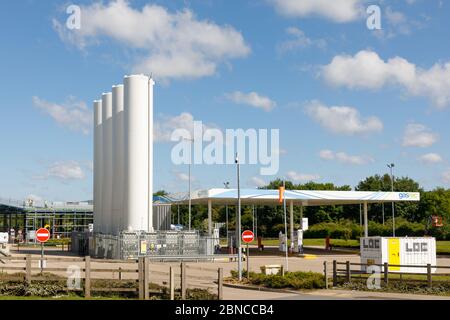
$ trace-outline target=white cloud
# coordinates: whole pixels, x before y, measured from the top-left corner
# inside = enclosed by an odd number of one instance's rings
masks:
[[[450,184],[450,169],[449,169],[443,173],[442,176],[444,182],[448,184]]]
[[[443,159],[439,154],[435,153],[429,153],[421,156],[419,158],[420,161],[425,164],[434,164],[443,162]]]
[[[93,115],[91,111],[84,102],[78,101],[73,97],[69,97],[66,102],[59,104],[43,100],[36,96],[32,96],[33,105],[35,106],[49,116],[61,126],[69,129],[73,131],[80,132],[86,135],[90,133],[93,125]]]
[[[84,50],[89,46],[98,44],[106,38],[126,48],[135,50],[133,72],[142,73],[152,73],[157,79],[196,78],[213,75],[216,71],[218,65],[233,58],[246,57],[250,52],[250,48],[245,42],[242,34],[229,25],[220,26],[209,20],[199,20],[190,9],[186,9],[172,13],[162,6],[151,4],[145,5],[141,10],[133,8],[128,0],[113,0],[106,4],[99,2],[86,6],[81,6],[82,20],[80,30],[68,30],[63,23],[53,19],[53,26],[63,41],[71,43]]]
[[[331,161],[335,160],[342,163],[346,164],[355,165],[363,165],[374,162],[374,160],[372,157],[365,155],[357,156],[359,155],[348,155],[347,153],[343,152],[336,152],[329,150],[322,150],[319,154],[320,158],[324,160]]]
[[[403,88],[406,93],[412,96],[426,97],[431,100],[433,104],[439,108],[444,108],[450,104],[450,62],[443,64],[437,63],[429,69],[421,69],[414,64],[401,57],[395,57],[385,61],[380,58],[378,54],[372,51],[362,50],[354,56],[344,55],[339,55],[334,57],[330,64],[326,65],[321,68],[321,76],[330,84],[336,86],[341,86],[353,89],[371,89],[375,90],[390,85],[395,85]]]
[[[313,181],[321,179],[322,178],[318,175],[314,174],[308,174],[298,173],[294,171],[290,171],[288,172],[287,173],[287,177],[295,182],[306,182]]]
[[[161,115],[159,119],[154,123],[155,128],[154,131],[154,138],[155,142],[170,142],[173,131],[177,129],[186,129],[193,137],[194,125],[195,120],[193,115],[187,112],[184,112],[176,116]],[[203,132],[210,128],[215,128],[215,126],[209,124],[207,125],[203,124]],[[201,137],[194,137],[194,139],[201,139]]]
[[[286,33],[292,37],[292,39],[280,43],[277,47],[278,52],[282,53],[293,50],[314,46],[321,49],[327,46],[327,42],[323,39],[319,39],[315,40],[308,37],[306,35],[303,31],[298,28],[294,27],[290,27],[286,29]]]
[[[430,129],[425,126],[421,124],[415,123],[411,123],[405,128],[402,145],[405,147],[417,147],[424,148],[432,146],[439,138],[439,136],[431,131]]]
[[[55,178],[61,180],[81,180],[85,178],[85,174],[83,170],[81,165],[76,161],[60,161],[52,164],[48,167],[46,172],[44,175],[33,177],[36,179],[45,180],[51,178]]]
[[[176,179],[180,181],[187,182],[189,181],[189,175],[186,173],[175,171],[172,173],[175,175]],[[195,179],[191,174],[191,182],[195,180]]]
[[[305,108],[307,114],[324,128],[333,133],[346,135],[365,134],[382,131],[383,127],[381,120],[374,116],[366,118],[362,118],[358,110],[354,108],[346,106],[334,106],[328,107],[317,101],[308,102]]]
[[[263,96],[255,92],[243,93],[239,91],[234,92],[225,94],[225,97],[237,104],[244,104],[249,105],[253,107],[262,109],[265,111],[270,111],[276,106],[276,102],[265,96]]]
[[[337,23],[342,23],[354,21],[360,17],[362,12],[362,0],[332,0],[334,1],[326,0],[268,0],[280,14],[290,17],[320,16]]]
[[[385,17],[390,24],[397,25],[403,24],[405,23],[407,19],[405,15],[401,12],[397,11],[395,11],[389,6],[387,6],[385,12]]]
[[[262,179],[260,177],[254,176],[249,179],[249,184],[253,186],[259,187],[263,187],[267,185],[267,183]]]

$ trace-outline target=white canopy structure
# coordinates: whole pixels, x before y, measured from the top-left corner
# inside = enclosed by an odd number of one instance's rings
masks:
[[[367,214],[368,210],[367,205],[372,203],[401,202],[416,202],[420,201],[420,193],[416,192],[392,192],[370,191],[322,191],[300,190],[286,190],[284,194],[286,199],[286,203],[289,207],[290,219],[289,219],[291,235],[293,234],[294,228],[294,220],[293,216],[294,206],[298,206],[302,207],[307,206],[341,205],[362,204],[364,208],[364,231],[366,238],[368,235],[368,219]],[[215,189],[199,190],[191,193],[191,203],[208,205],[208,234],[212,234],[212,204],[225,205],[235,205],[237,202],[237,189],[227,189],[213,188]],[[271,205],[275,206],[280,205],[279,200],[279,190],[269,189],[240,189],[241,205]],[[181,204],[188,204],[188,199],[184,198],[175,202]]]

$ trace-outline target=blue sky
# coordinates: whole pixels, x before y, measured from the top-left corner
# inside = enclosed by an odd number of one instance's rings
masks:
[[[395,162],[395,175],[409,176],[417,180],[427,189],[450,185],[449,119],[450,99],[450,6],[444,1],[422,0],[365,1],[361,0],[317,1],[308,0],[226,1],[217,0],[167,1],[73,1],[1,1],[0,8],[1,67],[0,94],[2,124],[0,128],[0,196],[21,199],[30,196],[52,200],[83,200],[92,198],[92,102],[131,72],[153,74],[156,79],[154,119],[167,130],[186,125],[193,119],[218,128],[280,129],[280,170],[276,176],[259,176],[259,165],[243,165],[241,172],[244,187],[255,187],[276,177],[285,177],[298,183],[308,180],[355,185],[367,175],[387,173],[386,163]],[[164,189],[174,192],[187,190],[187,165],[172,165],[170,154],[173,143],[158,139],[154,151],[154,189]],[[235,167],[231,165],[197,165],[193,167],[194,188],[221,187],[226,180],[235,185]],[[66,8],[72,4],[81,6],[81,30],[66,29]],[[377,4],[381,11],[382,30],[369,30],[366,25],[366,7]]]

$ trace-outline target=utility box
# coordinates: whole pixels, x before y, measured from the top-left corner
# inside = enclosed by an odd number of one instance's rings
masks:
[[[280,276],[283,272],[283,266],[281,265],[265,265],[260,267],[262,273],[266,275],[275,275],[280,274]]]
[[[435,238],[429,237],[365,237],[360,239],[360,243],[361,263],[370,265],[374,264],[379,265],[388,263],[389,272],[408,273],[427,273],[427,265],[436,266],[436,242]],[[368,266],[362,265],[362,271],[366,271]],[[436,272],[436,268],[431,268],[432,273]],[[422,268],[407,266],[423,266]],[[397,266],[389,266],[392,265],[402,265],[401,267]]]

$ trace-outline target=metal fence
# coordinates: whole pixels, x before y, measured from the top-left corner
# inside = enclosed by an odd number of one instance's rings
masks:
[[[92,257],[112,259],[136,259],[140,257],[149,257],[165,259],[172,257],[182,257],[185,259],[190,257],[195,260],[203,258],[207,256],[213,256],[216,252],[218,239],[211,237],[200,235],[198,231],[157,231],[155,232],[123,232],[118,236],[99,234],[89,235],[85,233],[77,233],[71,237],[77,241],[76,246],[72,246],[72,251],[81,255],[81,248],[85,248],[82,243],[89,243],[89,253]]]

